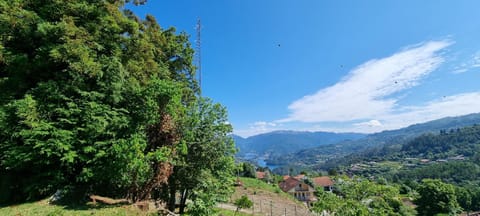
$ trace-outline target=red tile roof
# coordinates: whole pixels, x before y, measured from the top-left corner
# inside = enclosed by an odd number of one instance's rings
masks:
[[[296,176],[293,178],[300,180],[304,179],[305,177],[305,175],[301,174]]]
[[[283,190],[282,191],[286,192],[290,190],[296,186],[300,183],[300,181],[292,177],[289,177],[289,178],[279,183],[279,187]]]
[[[321,177],[316,177],[312,179],[314,184],[317,186],[325,187],[328,186],[333,186],[334,184],[334,183],[331,179],[331,178],[327,176],[323,176]]]
[[[265,177],[265,172],[263,172],[257,171],[256,174],[257,179],[264,179]]]
[[[285,175],[284,177],[283,175],[283,180],[286,180],[291,177],[289,175]]]

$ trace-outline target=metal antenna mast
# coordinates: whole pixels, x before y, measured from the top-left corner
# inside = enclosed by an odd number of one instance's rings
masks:
[[[196,61],[197,67],[198,79],[200,91],[201,94],[202,84],[202,78],[201,59],[201,22],[200,17],[197,22],[196,29],[197,36],[196,43],[196,57],[197,63]]]

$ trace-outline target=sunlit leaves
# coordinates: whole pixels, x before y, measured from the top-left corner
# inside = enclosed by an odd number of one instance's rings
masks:
[[[23,180],[19,182],[8,182],[21,198],[24,192],[32,197],[39,194],[45,194],[66,186],[73,186],[81,190],[94,190],[107,195],[111,193],[117,195],[125,194],[132,186],[140,186],[152,178],[152,162],[174,162],[177,142],[159,143],[150,146],[146,128],[160,123],[165,116],[171,117],[172,130],[157,133],[168,133],[181,127],[187,116],[186,107],[195,100],[196,92],[192,60],[193,52],[186,36],[177,34],[171,29],[163,31],[151,16],[144,21],[127,12],[123,13],[119,8],[126,1],[38,1],[15,0],[0,2],[0,93],[0,171],[8,171],[8,175],[24,174]],[[179,152],[187,153],[187,143],[182,139]],[[182,56],[182,62],[168,60],[174,56]],[[135,1],[139,4],[145,1]]]

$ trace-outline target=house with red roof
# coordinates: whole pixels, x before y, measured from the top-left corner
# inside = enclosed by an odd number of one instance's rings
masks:
[[[306,202],[308,206],[309,205],[318,199],[314,196],[315,189],[311,186],[307,184],[302,180],[294,177],[289,177],[279,183],[279,186],[281,190],[293,196],[297,199],[301,201]]]
[[[322,176],[320,177],[316,177],[312,179],[312,181],[315,187],[323,187],[324,189],[324,191],[329,191],[330,193],[333,189],[334,182],[333,181],[330,177],[326,176]]]
[[[272,183],[272,177],[271,173],[267,170],[265,171],[257,171],[256,174],[256,178],[260,180],[262,180],[268,183]]]

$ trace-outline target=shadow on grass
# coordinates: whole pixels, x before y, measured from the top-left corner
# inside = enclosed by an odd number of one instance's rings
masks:
[[[32,204],[41,200],[32,200],[30,201],[16,202],[0,203],[0,208],[15,207],[26,204]]]
[[[100,203],[94,204],[91,202],[88,202],[84,203],[61,203],[63,204],[58,203],[54,203],[51,205],[56,205],[61,207],[67,210],[88,210],[97,209],[114,208],[124,206],[130,204],[104,204]]]
[[[46,204],[54,206],[60,207],[66,210],[94,210],[112,208],[116,208],[118,207],[130,205],[130,204],[121,203],[117,204],[105,204],[98,202],[95,204],[85,199],[78,200],[74,201],[70,200],[65,200],[54,202],[53,203],[49,202],[49,198],[41,198],[37,199],[20,202],[16,202],[0,203],[0,208],[6,208],[8,207],[13,208],[18,207],[24,205],[34,205],[39,202],[43,202]]]

